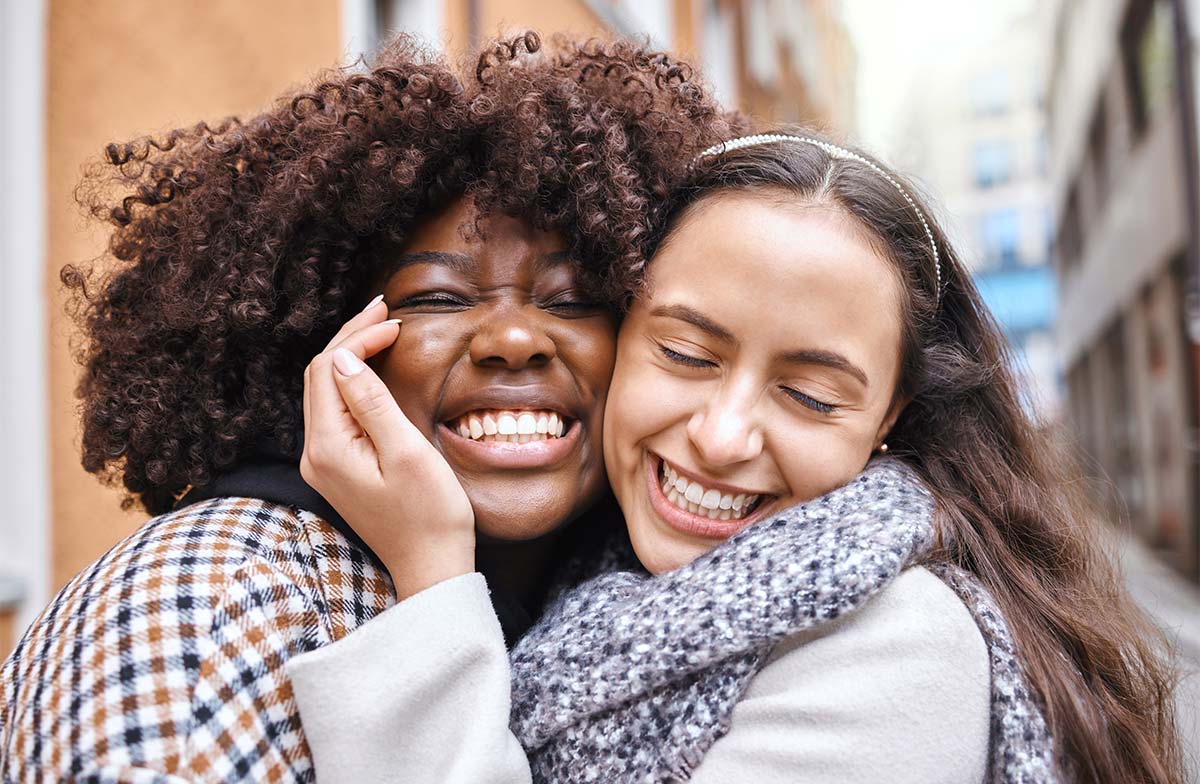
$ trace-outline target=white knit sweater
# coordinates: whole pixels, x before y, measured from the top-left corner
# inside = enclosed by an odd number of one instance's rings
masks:
[[[697,784],[737,781],[851,784],[858,782],[980,782],[985,774],[988,744],[989,668],[985,645],[967,608],[943,582],[922,568],[911,568],[861,609],[813,633],[798,634],[781,644],[735,708],[729,733],[715,743],[691,778]],[[522,749],[508,730],[509,688],[507,655],[482,575],[471,574],[443,582],[395,606],[342,640],[291,660],[287,667],[320,782],[438,782],[442,784],[526,784],[531,779]]]

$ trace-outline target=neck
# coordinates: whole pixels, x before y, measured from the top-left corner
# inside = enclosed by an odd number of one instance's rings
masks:
[[[493,589],[507,593],[515,598],[528,610],[538,606],[545,586],[547,572],[551,567],[556,546],[563,534],[560,530],[535,539],[526,541],[480,540],[476,548],[476,560],[477,570],[486,576]]]
[[[492,588],[515,598],[533,618],[537,618],[556,570],[581,548],[598,550],[612,532],[621,528],[622,519],[611,495],[605,494],[583,515],[551,532],[535,539],[523,541],[509,541],[479,538],[476,547],[476,569],[486,576]]]

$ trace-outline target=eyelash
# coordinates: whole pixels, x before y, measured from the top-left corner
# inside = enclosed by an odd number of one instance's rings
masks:
[[[578,297],[572,292],[565,292],[552,298],[540,306],[546,309],[561,309],[582,311],[595,310],[600,306],[595,302]]]
[[[468,304],[463,300],[448,294],[422,294],[406,298],[396,303],[392,308],[397,309],[406,307],[427,306],[437,306],[464,307]]]
[[[407,307],[469,307],[470,303],[459,297],[443,293],[431,293],[412,296],[395,303],[392,309],[399,309]],[[560,294],[560,298],[543,304],[541,307],[548,310],[589,311],[599,308],[597,303],[580,299],[574,299]]]
[[[817,412],[824,414],[831,414],[837,410],[837,406],[816,399],[797,390],[787,387],[780,387],[787,395],[801,404]],[[677,352],[665,346],[660,346],[660,350],[666,358],[678,364],[695,368],[706,368],[715,366],[712,362]]]

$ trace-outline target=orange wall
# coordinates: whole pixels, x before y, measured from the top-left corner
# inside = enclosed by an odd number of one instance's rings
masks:
[[[339,0],[216,0],[156,3],[139,0],[97,3],[92,0],[50,0],[47,49],[47,284],[50,298],[50,372],[53,591],[142,520],[144,516],[119,510],[120,493],[102,487],[79,467],[79,441],[73,389],[77,370],[69,355],[70,321],[64,316],[57,270],[65,263],[92,259],[104,248],[104,233],[82,218],[72,195],[84,163],[96,160],[107,142],[232,114],[250,112],[321,67],[332,65],[341,57]]]
[[[580,0],[504,0],[500,3],[493,0],[479,0],[478,32],[485,38],[495,35],[505,35],[520,32],[531,28],[547,36],[556,32],[580,34],[605,33],[607,29],[596,15]]]

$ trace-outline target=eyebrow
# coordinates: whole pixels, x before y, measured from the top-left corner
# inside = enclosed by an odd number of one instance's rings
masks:
[[[865,387],[869,386],[868,377],[864,371],[844,356],[836,352],[817,349],[802,349],[785,353],[781,359],[790,364],[817,365],[841,371],[853,377]],[[678,304],[657,306],[651,311],[651,315],[678,319],[691,324],[716,339],[726,343],[736,345],[738,341],[730,331],[689,306]]]
[[[813,349],[804,349],[796,351],[789,352],[783,356],[783,361],[794,364],[820,365],[844,372],[852,376],[865,387],[869,386],[868,379],[865,372],[842,355],[835,352]]]
[[[659,305],[651,311],[651,315],[677,319],[691,324],[716,339],[729,344],[736,344],[737,340],[729,330],[723,327],[698,311],[688,306],[680,304]]]

